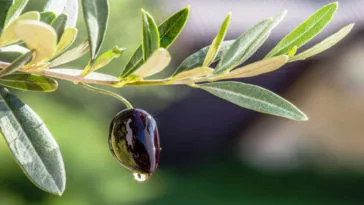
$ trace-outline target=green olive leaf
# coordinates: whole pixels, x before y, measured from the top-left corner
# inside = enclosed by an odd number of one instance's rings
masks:
[[[15,59],[28,52],[30,50],[22,46],[16,45],[9,45],[11,46],[1,47],[0,50],[0,57],[1,61],[7,62],[11,62],[15,60]]]
[[[33,52],[29,52],[19,57],[15,60],[8,66],[7,67],[0,71],[0,77],[2,77],[6,75],[8,75],[16,71],[24,66],[31,61],[31,60],[33,56]]]
[[[49,11],[53,12],[57,15],[61,14],[63,11],[63,10],[67,3],[67,0],[48,0],[47,3],[44,8],[44,11]]]
[[[158,48],[146,62],[142,65],[131,75],[136,76],[137,76],[142,78],[154,75],[160,72],[167,67],[171,60],[171,56],[167,50],[163,48]]]
[[[300,60],[304,60],[308,58],[316,55],[330,48],[335,45],[339,42],[346,36],[348,35],[354,26],[354,24],[349,24],[330,36],[320,42],[307,50],[300,53],[295,56],[291,57],[289,61],[291,62]]]
[[[286,100],[274,93],[261,87],[243,83],[230,81],[223,82],[218,82],[195,85],[193,86],[202,89],[216,96],[242,107],[259,112],[278,116],[294,120],[303,121],[309,120],[304,113],[292,104]]]
[[[86,54],[89,50],[89,45],[88,41],[86,41],[76,47],[69,50],[60,55],[50,62],[49,66],[50,68],[65,64],[73,61],[81,57]]]
[[[93,62],[96,58],[99,52],[105,36],[108,21],[109,17],[109,4],[107,0],[82,0],[83,13],[86,24],[88,35],[91,54],[91,59]]]
[[[60,150],[52,135],[43,122],[30,107],[22,102],[14,95],[4,88],[0,88],[0,130],[15,159],[29,179],[39,188],[50,193],[58,195],[62,195],[65,189],[66,179],[64,164]]]
[[[225,79],[242,78],[251,77],[266,73],[271,72],[277,69],[278,69],[287,63],[289,58],[287,55],[281,55],[283,56],[278,56],[267,59],[264,59],[260,61],[258,61],[236,69],[221,77],[221,79]]]
[[[0,47],[2,47],[1,45],[8,45],[16,42],[20,40],[17,36],[14,30],[14,29],[18,23],[22,21],[29,20],[39,21],[40,17],[40,16],[39,12],[33,11],[31,11],[23,14],[9,24],[6,28],[1,35],[0,39]]]
[[[15,0],[14,2],[8,11],[6,17],[5,26],[9,25],[12,21],[19,17],[20,15],[23,11],[27,4],[29,0]]]
[[[223,41],[226,35],[229,25],[231,17],[231,13],[229,13],[225,19],[217,35],[210,46],[209,50],[207,53],[203,63],[202,67],[207,67],[213,62],[217,55]]]
[[[207,46],[203,48],[192,54],[182,61],[182,62],[177,68],[172,76],[172,77],[177,75],[180,73],[188,71],[198,67],[202,67],[203,63],[210,48],[210,46]],[[224,51],[230,47],[234,41],[230,40],[231,41],[223,41],[218,52],[215,57],[213,62],[219,61]]]
[[[191,79],[200,77],[212,75],[214,70],[212,68],[208,67],[198,67],[196,68],[182,72],[175,76],[173,78],[174,81],[179,80]]]
[[[44,10],[44,11],[48,12],[52,12],[57,16],[63,13],[64,15],[65,13],[68,17],[67,23],[66,24],[66,28],[70,28],[68,27],[74,28],[76,25],[77,20],[78,16],[78,1],[76,0],[48,0],[48,2],[45,7]]]
[[[118,58],[124,53],[125,49],[126,48],[121,48],[117,46],[115,46],[115,47],[108,51],[104,53],[97,57],[97,58],[92,65],[90,69],[90,72],[92,72],[101,68],[107,65],[112,61],[117,58]]]
[[[57,81],[51,78],[43,76],[35,75],[27,73],[15,73],[13,74],[7,75],[0,78],[0,84],[4,86],[20,90],[27,91],[52,92],[57,89],[58,85]]]
[[[296,28],[282,39],[266,56],[265,58],[268,58],[274,56],[286,54],[295,46],[299,48],[308,42],[323,30],[326,25],[330,22],[336,11],[338,6],[338,2],[334,2],[325,6],[318,10],[311,16],[305,21]]]
[[[143,36],[142,46],[143,54],[143,61],[146,62],[151,55],[160,47],[160,37],[158,29],[156,24],[152,16],[147,12],[143,10],[142,10]]]
[[[164,48],[168,48],[176,39],[179,35],[183,29],[187,21],[189,15],[190,9],[190,7],[188,6],[177,12],[172,15],[160,24],[158,27],[159,32],[160,36],[160,47]],[[143,62],[143,54],[142,45],[140,45],[131,58],[125,67],[122,71],[122,73],[120,77],[125,77],[129,75],[134,72],[137,68],[141,66]]]
[[[6,25],[6,22],[7,14],[11,7],[14,2],[14,0],[3,0],[1,1],[0,2],[0,34],[1,34],[3,29]]]
[[[40,15],[40,21],[41,21],[47,24],[51,24],[56,18],[57,17],[55,13],[51,11],[44,11],[46,12],[41,12]]]
[[[56,52],[57,42],[57,35],[54,29],[49,25],[39,21],[26,20],[28,21],[21,21],[17,23],[14,27],[14,31],[17,37],[25,42],[27,46],[30,50],[35,50],[35,56],[32,62],[34,64],[45,61],[49,59],[54,56]]]
[[[40,75],[45,74],[48,76],[53,77],[60,79],[69,79],[71,75],[71,77],[79,78],[83,71],[82,69],[77,69],[59,68],[55,68],[53,69],[49,69],[43,70],[39,72]],[[83,82],[88,83],[93,83],[97,82],[99,84],[105,84],[109,85],[115,83],[119,83],[120,81],[117,77],[110,75],[96,72],[92,72],[87,75],[88,76],[83,77]]]
[[[62,13],[58,16],[52,21],[51,26],[53,27],[57,34],[57,36],[58,42],[62,36],[65,29],[68,18],[68,16],[67,15]]]
[[[214,73],[217,74],[221,73],[226,72],[241,64],[245,58],[246,59],[252,55],[249,49],[251,47],[255,47],[254,44],[262,44],[261,39],[266,39],[268,35],[265,35],[271,31],[269,29],[273,23],[273,19],[267,19],[260,22],[237,38],[234,42],[223,54],[220,60],[215,69]]]
[[[75,40],[77,36],[78,31],[77,28],[66,28],[63,33],[57,45],[56,51],[56,55],[58,55],[64,51],[72,45]]]

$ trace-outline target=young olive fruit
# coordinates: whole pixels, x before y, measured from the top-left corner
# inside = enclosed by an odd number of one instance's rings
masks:
[[[133,172],[134,176],[137,181],[146,181],[156,169],[158,165],[160,153],[160,144],[159,135],[155,119],[147,112],[141,109],[132,108],[123,110],[116,114],[111,123],[110,127],[109,140],[108,138],[109,147],[114,157],[125,167]]]

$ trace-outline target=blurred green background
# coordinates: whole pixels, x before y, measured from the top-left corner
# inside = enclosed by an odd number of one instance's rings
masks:
[[[131,173],[122,167],[113,158],[107,146],[108,128],[111,118],[123,107],[120,103],[109,97],[91,93],[70,83],[61,82],[59,91],[49,94],[39,93],[17,92],[19,97],[39,114],[55,137],[61,149],[64,158],[67,174],[67,189],[62,197],[53,196],[36,189],[24,175],[13,159],[4,141],[0,139],[0,205],[84,205],[158,204],[162,205],[211,204],[254,204],[261,205],[276,204],[280,205],[291,204],[311,205],[331,204],[364,204],[364,176],[362,171],[334,170],[318,171],[309,167],[304,167],[293,171],[279,172],[253,168],[241,162],[236,155],[235,148],[220,150],[201,158],[173,163],[173,156],[169,156],[168,166],[163,164],[163,151],[161,165],[148,183],[139,183],[134,181]],[[140,9],[144,8],[154,14],[158,22],[168,15],[155,1],[139,0],[111,0],[111,17],[106,39],[103,47],[105,51],[117,44],[128,49],[124,56],[114,62],[103,71],[117,75],[141,40]],[[119,91],[138,107],[142,107],[152,113],[157,113],[167,109],[170,105],[182,99],[187,93],[187,89],[176,87],[155,87],[151,88],[127,88]],[[42,8],[45,1],[30,1],[29,10]],[[80,21],[78,42],[82,42],[86,37],[85,29]],[[87,59],[84,58],[68,66],[79,67],[85,65]],[[173,53],[179,53],[178,48],[172,47]],[[83,20],[80,12],[79,21]],[[184,126],[179,123],[174,126]]]

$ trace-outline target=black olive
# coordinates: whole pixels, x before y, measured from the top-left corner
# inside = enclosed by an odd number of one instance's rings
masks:
[[[160,152],[160,146],[159,135],[156,122],[154,118],[150,114],[143,110],[139,109],[125,109],[118,113],[113,119],[110,126],[109,141],[108,139],[110,149],[115,158],[124,166],[133,172],[138,176],[144,175],[150,176],[156,169],[158,165]]]

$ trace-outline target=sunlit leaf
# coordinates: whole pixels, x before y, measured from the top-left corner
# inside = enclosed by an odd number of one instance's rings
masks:
[[[62,195],[65,189],[66,180],[64,164],[61,153],[57,144],[52,135],[42,121],[31,108],[22,102],[14,95],[4,88],[0,88],[0,130],[6,141],[14,157],[26,175],[35,185],[41,189],[54,194]]]
[[[87,41],[86,41],[74,48],[69,50],[57,57],[53,60],[51,62],[49,65],[49,67],[54,67],[68,63],[73,61],[81,57],[87,53],[89,49],[89,45]]]
[[[197,88],[200,88],[216,96],[226,100],[235,104],[242,107],[264,113],[278,116],[288,118],[288,119],[304,121],[308,119],[305,114],[292,104],[286,100],[270,91],[260,87],[248,84],[238,82],[227,81],[221,82],[208,83],[200,85],[196,85]]]
[[[255,25],[255,26],[244,33],[238,38],[233,43],[224,53],[221,58],[221,59],[215,69],[214,73],[221,73],[226,72],[243,63],[243,59],[246,59],[251,56],[252,53],[249,50],[250,47],[255,47],[254,44],[262,44],[261,39],[266,39],[268,35],[265,35],[271,31],[269,29],[274,21],[271,19],[266,19]]]
[[[53,68],[55,69],[50,69],[44,70],[39,72],[39,74],[46,74],[47,76],[54,77],[60,79],[69,79],[71,75],[74,79],[79,79],[83,71],[82,69],[77,69],[57,68]],[[109,85],[113,83],[117,83],[121,81],[117,78],[117,77],[106,74],[94,72],[91,73],[84,77],[82,77],[84,83],[93,83],[97,82],[99,84],[104,84],[102,83]]]
[[[16,71],[24,66],[31,61],[31,60],[33,56],[33,52],[29,52],[19,57],[15,60],[8,66],[2,70],[0,72],[0,77],[5,76],[3,75],[8,75]]]
[[[18,22],[26,20],[32,20],[37,21],[40,19],[40,15],[39,12],[33,11],[32,12],[28,12],[23,14],[16,19],[8,25],[8,26],[2,34],[0,38],[0,45],[6,45],[14,43],[20,40],[15,33],[14,28],[18,23]]]
[[[305,44],[322,31],[323,28],[330,22],[338,7],[338,3],[334,2],[327,5],[323,7],[317,11],[305,21],[286,36],[266,55],[266,58],[274,56],[286,54],[296,45],[298,49]]]
[[[159,48],[160,44],[160,38],[158,29],[156,24],[153,18],[150,14],[143,10],[142,11],[143,33],[143,41],[142,45],[143,55],[143,62],[147,61],[150,56]]]
[[[203,64],[205,58],[210,47],[211,46],[207,46],[203,48],[194,53],[189,56],[184,60],[182,62],[177,68],[173,75],[171,76],[175,76],[179,74],[180,73],[185,72],[189,70],[193,69],[197,67],[201,67]],[[219,60],[220,60],[222,54],[225,50],[229,48],[234,41],[230,40],[232,41],[224,41],[221,46],[214,60],[215,62]]]
[[[214,60],[217,54],[220,49],[222,43],[226,35],[229,25],[231,17],[231,13],[229,13],[227,17],[225,19],[217,35],[210,46],[208,53],[207,53],[203,63],[203,67],[209,66]]]
[[[117,46],[114,47],[114,48],[104,53],[97,57],[97,58],[94,62],[90,68],[88,72],[91,72],[99,69],[107,65],[113,60],[120,57],[124,52],[125,50],[125,48],[120,48]]]
[[[61,14],[63,12],[65,5],[66,7],[67,1],[68,0],[47,0],[47,4],[45,6],[44,11],[49,11],[53,12],[57,15]]]
[[[61,53],[67,49],[68,47],[72,45],[75,40],[77,36],[78,30],[75,28],[66,28],[63,33],[60,40],[59,41],[57,45],[57,50],[56,48],[57,55]]]
[[[109,5],[107,0],[82,0],[83,11],[84,17],[86,23],[91,51],[91,60],[95,60],[98,54],[105,36],[109,15]]]
[[[175,13],[168,18],[162,23],[158,26],[158,28],[160,36],[160,47],[164,48],[168,48],[175,40],[179,35],[183,29],[187,21],[189,14],[190,8],[189,6]],[[122,73],[121,77],[125,77],[134,72],[137,68],[141,66],[143,58],[143,53],[142,46],[140,45],[131,58],[123,70]]]
[[[133,77],[135,74],[135,76],[146,77],[151,76],[160,72],[165,68],[167,67],[171,60],[171,57],[169,53],[166,49],[162,48],[158,48],[147,61],[139,68],[133,73]]]
[[[67,0],[67,2],[62,12],[63,13],[67,14],[68,18],[68,20],[66,24],[66,28],[70,28],[68,27],[74,28],[76,27],[77,19],[78,19],[78,15],[79,5],[77,0]]]
[[[57,34],[57,39],[60,39],[63,34],[68,18],[69,17],[65,14],[60,14],[51,24],[52,28],[53,27]]]
[[[47,12],[41,12],[40,15],[40,21],[41,21],[47,24],[51,24],[56,18],[56,14],[55,13],[50,11],[45,11]]]
[[[6,25],[7,25],[20,16],[20,15],[23,11],[29,1],[30,0],[14,0],[14,2],[10,8],[7,13],[6,20],[5,26]]]
[[[25,91],[33,91],[48,92],[52,92],[56,90],[58,86],[58,84],[56,80],[43,76],[35,75],[27,73],[15,73],[13,74],[7,75],[0,78],[0,84],[4,86],[8,87]]]
[[[42,22],[38,21],[33,21],[29,20],[27,21],[23,21],[19,22],[15,25],[14,30],[18,38],[24,41],[29,49],[36,51],[35,56],[33,59],[32,63],[42,62],[50,58],[55,55],[56,51],[57,43],[57,35],[52,27]]]
[[[222,75],[222,79],[243,78],[247,77],[251,77],[270,72],[275,70],[281,67],[288,62],[289,57],[285,55],[281,55],[283,56],[279,56],[267,59],[264,59],[248,65],[238,68],[223,76]]]
[[[214,69],[207,67],[199,67],[183,72],[180,73],[174,77],[173,76],[173,80],[178,80],[189,79],[198,77],[207,76],[211,75],[213,73]]]
[[[27,4],[29,0],[15,0],[13,4],[10,8],[7,13],[6,21],[5,25],[7,25],[20,16],[20,15],[23,11]]]
[[[355,24],[350,24],[341,29],[337,32],[328,37],[319,43],[308,49],[307,50],[300,53],[295,56],[291,57],[289,61],[291,62],[300,60],[304,60],[308,58],[316,55],[326,50],[335,45],[339,42],[346,36],[347,36],[352,29],[354,25]]]

